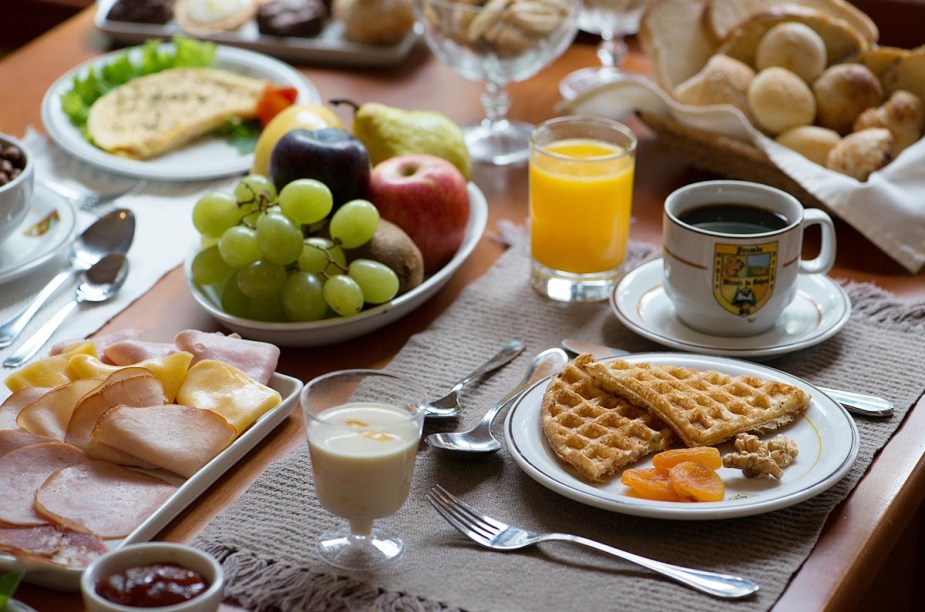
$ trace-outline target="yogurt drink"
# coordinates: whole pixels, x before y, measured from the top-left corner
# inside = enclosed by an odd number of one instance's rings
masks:
[[[398,407],[372,402],[346,403],[326,409],[314,416],[307,424],[307,437],[315,483],[316,495],[322,507],[330,513],[350,520],[353,532],[366,531],[366,523],[371,527],[372,520],[388,516],[400,509],[409,493],[414,463],[422,426],[422,418]]]

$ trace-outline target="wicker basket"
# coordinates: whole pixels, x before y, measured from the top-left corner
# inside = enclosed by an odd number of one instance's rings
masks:
[[[683,155],[693,167],[727,178],[762,183],[775,187],[791,194],[803,203],[804,207],[827,208],[824,204],[781,170],[759,149],[744,142],[687,126],[665,115],[639,111],[638,116],[670,149]]]

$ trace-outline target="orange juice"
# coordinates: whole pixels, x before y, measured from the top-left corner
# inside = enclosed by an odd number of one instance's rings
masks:
[[[577,274],[597,273],[615,269],[621,264],[625,255],[631,207],[634,170],[634,156],[618,145],[592,139],[575,138],[557,141],[535,149],[531,154],[529,174],[531,255],[538,263],[554,270]]]

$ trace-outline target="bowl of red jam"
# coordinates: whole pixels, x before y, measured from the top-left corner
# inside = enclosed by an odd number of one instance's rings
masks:
[[[84,571],[81,580],[81,590],[87,610],[91,612],[137,612],[141,610],[155,610],[159,612],[214,612],[221,605],[223,574],[220,564],[210,555],[194,547],[172,543],[145,543],[121,547],[98,558]]]

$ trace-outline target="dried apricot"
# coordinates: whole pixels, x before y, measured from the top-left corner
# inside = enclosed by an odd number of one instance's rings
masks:
[[[654,467],[664,469],[668,469],[682,462],[689,461],[696,462],[714,470],[721,468],[723,464],[719,450],[714,447],[701,446],[700,447],[673,449],[661,452],[653,456],[652,461]]]
[[[683,500],[691,500],[701,502],[721,501],[724,497],[725,491],[725,486],[720,476],[713,470],[701,464],[689,461],[679,463],[668,470],[671,485],[677,495]]]
[[[621,482],[628,487],[639,497],[646,499],[658,501],[681,501],[673,487],[667,471],[655,468],[625,469],[621,477]]]

